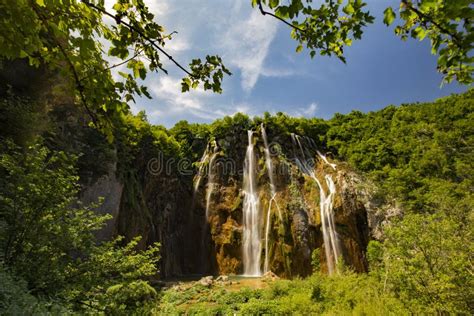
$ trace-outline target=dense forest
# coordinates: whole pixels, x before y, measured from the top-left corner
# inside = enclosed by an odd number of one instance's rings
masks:
[[[365,114],[357,111],[345,115],[337,114],[331,120],[294,118],[282,113],[251,118],[243,114],[223,118],[210,124],[191,124],[183,120],[170,129],[149,124],[144,113],[123,115],[116,123],[112,143],[94,128],[85,114],[63,99],[58,100],[45,93],[41,97],[19,85],[4,90],[1,105],[1,221],[2,273],[1,308],[5,313],[84,312],[128,313],[196,311],[222,313],[287,313],[293,311],[324,313],[351,311],[359,313],[470,313],[473,307],[472,248],[473,165],[472,148],[474,140],[473,121],[473,90],[429,103],[389,106],[379,111]],[[275,282],[262,289],[243,288],[235,292],[198,285],[179,291],[174,288],[165,290],[158,281],[160,252],[159,244],[137,247],[139,236],[96,242],[97,232],[111,216],[94,213],[95,205],[84,205],[78,198],[82,190],[108,171],[108,162],[117,161],[116,174],[131,190],[139,188],[143,180],[143,163],[161,151],[166,157],[186,158],[194,163],[191,175],[184,175],[190,184],[199,166],[199,159],[209,142],[259,126],[263,123],[271,138],[295,133],[314,139],[318,147],[374,185],[376,200],[396,202],[402,211],[383,227],[383,236],[368,243],[367,254],[369,273],[356,274],[349,268],[341,267],[337,275],[329,276],[320,273],[319,260],[313,260],[314,274],[309,278]],[[137,206],[138,216],[148,216]],[[32,71],[40,78],[45,74]]]
[[[140,97],[152,98],[143,81],[152,73],[169,74],[162,61],[166,59],[186,76],[181,81],[182,94],[194,88],[222,93],[222,81],[232,74],[218,54],[194,59],[186,67],[171,56],[166,45],[177,32],[167,33],[142,0],[93,0],[0,0],[0,315],[60,314],[139,315],[202,314],[207,315],[322,314],[326,315],[445,314],[473,315],[474,311],[474,153],[474,89],[429,102],[389,105],[379,111],[336,113],[331,119],[296,117],[280,112],[251,117],[241,112],[204,124],[180,121],[170,128],[150,123],[145,111],[132,113],[130,105]],[[401,0],[399,9],[387,7],[383,14],[384,25],[396,24],[394,33],[403,39],[428,39],[444,83],[472,84],[472,1]],[[253,0],[248,3],[264,18],[275,19],[290,29],[298,53],[305,50],[312,57],[333,56],[345,63],[345,51],[375,20],[362,0],[322,1],[317,5],[310,1]]]

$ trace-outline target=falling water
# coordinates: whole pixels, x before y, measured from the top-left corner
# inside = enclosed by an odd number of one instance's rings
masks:
[[[254,151],[253,138],[253,133],[250,129],[248,132],[248,145],[246,153],[246,157],[244,163],[243,189],[244,193],[243,210],[243,253],[244,275],[253,276],[261,276],[260,265],[261,246],[260,233],[260,208],[256,184],[256,159]]]
[[[209,147],[209,145],[207,145],[205,150],[199,162],[199,166],[197,174],[194,180],[194,189],[193,196],[196,196],[197,192],[199,189],[201,182],[204,170],[205,164],[209,156],[209,151],[208,153]]]
[[[326,235],[328,240],[325,240],[325,249],[330,248],[331,250],[330,254],[326,253],[328,259],[332,254],[332,260],[327,259],[329,263],[330,261],[333,265],[331,268],[328,268],[330,275],[334,270],[334,268],[337,268],[337,264],[341,254],[340,245],[339,241],[335,227],[335,222],[334,218],[333,205],[336,189],[333,179],[329,174],[325,176],[327,186],[328,186],[329,193],[324,204],[325,208],[327,222],[326,233],[323,235]],[[336,267],[334,267],[335,263]]]
[[[218,153],[218,147],[214,145],[214,151],[212,155],[211,156],[208,168],[208,179],[206,195],[206,219],[210,218],[209,217],[210,207],[210,202],[213,190],[214,190],[214,186],[215,182],[213,169],[214,163]]]
[[[276,191],[274,183],[273,172],[273,166],[271,158],[266,132],[263,124],[261,124],[261,131],[264,144],[264,148],[266,164],[268,175],[270,182],[270,189],[272,197],[276,194]]]
[[[331,163],[327,160],[326,156],[322,154],[318,151],[317,152],[318,156],[328,165],[331,166],[335,171],[337,165],[333,163]]]
[[[274,182],[273,173],[273,166],[271,158],[266,132],[263,124],[261,124],[261,131],[264,144],[264,148],[266,165],[269,179],[270,183],[270,188],[271,196],[268,207],[267,213],[265,233],[265,254],[264,271],[265,273],[269,271],[269,236],[270,228],[271,212],[272,202],[274,202],[277,208],[279,215],[281,221],[282,221],[282,217],[280,209],[276,200],[275,201],[276,194],[276,190]]]
[[[325,178],[329,193],[327,196],[323,187],[314,172],[314,168],[309,165],[309,159],[307,159],[299,136],[292,134],[292,140],[294,148],[298,147],[301,155],[301,160],[295,152],[295,155],[297,164],[303,172],[309,175],[317,184],[320,190],[320,206],[321,222],[327,265],[329,274],[333,273],[337,267],[338,259],[341,253],[335,225],[333,209],[333,205],[336,188],[331,176],[326,174]],[[336,164],[330,163],[324,155],[317,151],[318,155],[325,163],[329,165],[335,170],[336,168]],[[310,142],[312,147],[314,144]]]
[[[294,155],[295,157],[295,161],[299,169],[303,171],[304,173],[308,173],[305,167],[302,163],[301,159],[298,157],[297,150],[297,144],[296,135],[293,133],[291,133],[291,137],[293,148]]]

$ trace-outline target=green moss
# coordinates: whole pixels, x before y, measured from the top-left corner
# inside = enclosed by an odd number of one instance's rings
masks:
[[[343,274],[331,277],[317,274],[305,279],[281,280],[270,282],[264,289],[255,289],[245,288],[235,291],[229,291],[224,287],[216,286],[198,293],[193,289],[177,292],[173,290],[166,290],[174,293],[172,298],[166,293],[158,306],[161,314],[173,314],[180,313],[206,315],[284,315],[290,314],[307,315],[391,315],[404,315],[409,313],[398,299],[389,292],[384,291],[383,284],[375,277],[364,274],[357,275],[349,272]],[[176,301],[175,296],[182,297]]]
[[[238,194],[235,198],[232,204],[231,208],[231,212],[238,211],[236,210],[241,210],[243,207],[243,201],[242,196]]]

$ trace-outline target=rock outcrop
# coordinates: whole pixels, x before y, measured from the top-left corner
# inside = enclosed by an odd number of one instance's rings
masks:
[[[193,274],[210,275],[241,274],[243,270],[242,257],[243,230],[242,225],[243,194],[242,189],[242,174],[247,138],[244,131],[237,131],[232,135],[217,140],[218,152],[215,163],[213,191],[209,194],[206,189],[207,175],[203,175],[199,190],[193,195],[193,175],[183,175],[175,170],[159,174],[151,173],[147,162],[154,157],[150,153],[141,155],[136,164],[136,171],[127,173],[122,180],[123,186],[116,186],[113,194],[104,192],[106,205],[112,205],[111,209],[117,210],[117,194],[121,194],[119,210],[115,222],[115,234],[124,235],[128,240],[136,236],[142,236],[140,248],[157,241],[161,243],[161,275],[167,277]],[[280,277],[306,276],[312,273],[312,252],[319,248],[321,268],[327,270],[320,214],[319,188],[313,179],[300,171],[292,156],[291,141],[289,137],[275,136],[278,141],[271,158],[274,167],[276,195],[271,208],[268,238],[268,269]],[[321,159],[315,159],[315,174],[323,181],[325,173],[332,176],[337,189],[334,201],[334,213],[336,229],[340,242],[344,262],[356,271],[362,272],[367,270],[365,251],[371,234],[366,206],[368,198],[357,188],[359,179],[341,162],[335,171]],[[255,145],[258,164],[258,192],[262,222],[262,236],[266,236],[264,229],[271,196],[261,140],[257,136]],[[87,190],[102,193],[94,187],[112,181],[112,177],[106,176]],[[206,204],[209,204],[209,217],[205,217]],[[262,263],[265,250],[263,240]]]

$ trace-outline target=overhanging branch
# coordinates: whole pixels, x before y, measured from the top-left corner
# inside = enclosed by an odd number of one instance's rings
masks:
[[[287,25],[298,31],[303,32],[301,33],[306,33],[306,31],[305,30],[290,23],[284,19],[272,13],[273,12],[265,11],[263,8],[263,6],[260,0],[258,1],[257,1],[259,8],[259,9],[263,16],[267,15],[271,16],[281,21]]]
[[[111,69],[119,67],[125,64],[138,57],[142,52],[141,50],[137,50],[132,57],[129,58],[123,61],[112,65],[101,70],[100,72],[105,72],[111,70]],[[81,82],[86,79],[91,77],[93,75],[91,74],[80,79]]]
[[[140,30],[135,27],[129,23],[124,21],[120,19],[116,16],[102,8],[92,3],[87,0],[80,0],[85,4],[90,7],[114,19],[117,23],[125,26],[129,29],[139,34],[143,39],[147,40],[150,44],[164,55],[170,60],[179,68],[191,77],[195,78],[195,76],[183,66],[173,58],[170,54],[166,52],[163,48],[156,44],[154,40],[146,35]]]
[[[93,122],[94,126],[99,127],[97,119],[94,114],[89,107],[87,103],[87,99],[84,93],[84,87],[81,82],[79,76],[73,63],[69,57],[65,49],[57,38],[51,35],[51,37],[54,43],[59,49],[65,60],[73,75],[75,83],[81,99],[82,104]],[[50,29],[50,27],[46,19],[37,9],[33,4],[32,6],[33,10],[50,34],[55,34]]]
[[[432,18],[428,15],[422,12],[418,9],[412,6],[413,5],[405,0],[400,1],[410,10],[416,14],[419,18],[434,25],[434,26],[440,30],[440,32],[453,38],[455,45],[459,47],[460,48],[462,48],[461,41],[461,40],[457,34],[450,31],[449,30],[438,23]]]

